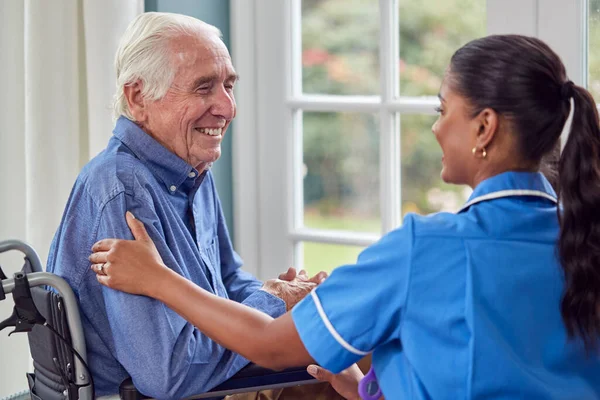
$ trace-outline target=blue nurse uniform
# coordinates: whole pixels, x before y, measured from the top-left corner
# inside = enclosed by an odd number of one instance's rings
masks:
[[[559,309],[564,282],[556,250],[559,227],[555,192],[541,173],[506,172],[485,180],[476,187],[467,203],[458,213],[437,213],[429,216],[407,215],[401,228],[392,231],[360,254],[356,264],[336,268],[329,278],[294,308],[292,316],[301,339],[311,356],[322,366],[334,372],[339,372],[373,351],[373,366],[386,399],[600,399],[600,356],[586,357],[580,340],[568,340]]]

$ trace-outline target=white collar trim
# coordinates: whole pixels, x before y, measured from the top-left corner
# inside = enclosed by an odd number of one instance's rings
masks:
[[[466,203],[458,212],[459,213],[463,211],[472,205],[483,201],[506,197],[519,196],[530,196],[541,197],[549,200],[557,204],[558,203],[557,199],[553,196],[545,192],[536,190],[503,190],[494,192],[474,198]]]

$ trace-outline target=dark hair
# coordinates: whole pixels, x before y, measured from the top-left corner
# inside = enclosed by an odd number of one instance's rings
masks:
[[[595,103],[590,93],[567,79],[565,68],[558,55],[539,39],[517,35],[494,35],[469,42],[452,56],[447,79],[451,88],[466,99],[474,116],[486,108],[493,109],[508,121],[517,140],[519,153],[523,160],[544,164],[545,159],[554,157],[554,164],[558,164],[558,175],[555,182],[560,202],[558,212],[561,228],[557,246],[566,284],[561,303],[561,314],[570,337],[579,336],[588,350],[597,349],[600,342],[600,135],[599,118]],[[569,113],[571,97],[574,102],[574,115],[568,140],[558,160],[557,151],[561,134]]]

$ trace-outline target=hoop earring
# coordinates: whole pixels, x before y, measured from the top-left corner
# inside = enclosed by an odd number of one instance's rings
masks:
[[[482,158],[486,158],[487,154],[487,153],[484,146],[482,149],[482,155],[481,153]],[[477,157],[476,152],[477,154],[477,148],[473,146],[472,153],[475,157]]]

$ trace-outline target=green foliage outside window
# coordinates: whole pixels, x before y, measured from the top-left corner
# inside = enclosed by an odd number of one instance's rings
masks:
[[[315,228],[349,229],[368,232],[380,231],[379,166],[379,136],[378,115],[365,115],[357,113],[331,113],[305,112],[303,119],[303,145],[305,170],[304,187],[305,225]],[[374,0],[302,0],[302,70],[303,92],[307,94],[351,95],[378,95],[380,91],[379,41],[380,27],[378,2]],[[445,70],[453,52],[468,41],[485,35],[486,16],[484,0],[399,0],[399,58],[400,83],[399,92],[401,96],[437,96]],[[465,188],[444,184],[439,177],[441,166],[441,152],[431,130],[435,115],[400,115],[401,139],[401,173],[402,212],[416,212],[424,214],[436,211],[458,209],[469,193]],[[312,260],[318,259],[317,247],[312,255],[309,244],[305,249],[306,266]]]

